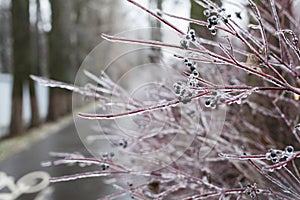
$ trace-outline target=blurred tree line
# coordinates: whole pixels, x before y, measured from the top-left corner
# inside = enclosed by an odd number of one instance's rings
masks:
[[[70,112],[72,108],[71,93],[59,89],[51,88],[49,94],[49,105],[46,119],[41,119],[36,92],[35,83],[28,77],[31,74],[46,76],[56,80],[73,83],[78,69],[84,58],[100,40],[100,33],[104,31],[108,33],[112,31],[112,27],[107,24],[113,18],[112,11],[118,3],[118,1],[102,0],[100,4],[95,0],[1,0],[0,3],[0,72],[8,73],[12,73],[13,77],[11,120],[8,137],[24,134],[27,128],[35,127],[45,121],[54,121]],[[29,88],[31,117],[29,125],[24,123],[23,114],[23,109],[24,86]],[[49,13],[42,10],[45,3],[49,5]],[[49,22],[45,21],[45,15],[51,16]],[[100,6],[95,8],[96,3]]]
[[[115,31],[119,31],[121,25],[115,22],[115,18],[124,18],[124,11],[118,10],[122,1],[114,0],[95,0],[0,0],[0,72],[9,73],[13,73],[13,89],[12,93],[11,122],[8,137],[16,136],[25,133],[26,129],[37,126],[44,121],[55,121],[60,117],[71,112],[72,106],[71,93],[55,88],[51,88],[49,94],[49,102],[46,120],[42,119],[39,113],[38,101],[34,82],[29,77],[30,74],[49,77],[56,80],[73,83],[77,71],[85,56],[100,42],[100,32],[110,33]],[[25,86],[29,88],[31,117],[29,124],[25,124],[23,117],[23,109],[24,88]],[[191,16],[199,19],[203,19],[203,10],[191,0]],[[164,0],[149,1],[151,9],[162,9]],[[160,50],[153,49],[153,54],[150,58],[151,61],[157,61],[161,55]],[[161,40],[160,31],[150,32],[150,37],[155,40]],[[161,24],[151,18],[150,25],[160,29]],[[48,4],[49,11],[45,12],[45,3]],[[45,16],[49,15],[48,22]],[[108,55],[109,51],[103,53]]]

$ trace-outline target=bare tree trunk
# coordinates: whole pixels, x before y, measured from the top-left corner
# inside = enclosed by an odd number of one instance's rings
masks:
[[[156,27],[155,28],[155,29],[153,28],[151,34],[151,39],[155,41],[161,41],[162,39],[161,26],[161,22],[151,17],[151,23],[152,27]],[[160,62],[159,61],[161,57],[161,49],[156,47],[152,47],[152,53],[153,53],[150,57],[150,61],[154,63]],[[157,0],[152,2],[154,5],[152,6],[154,11],[156,9],[162,10],[162,4],[163,0]]]
[[[25,130],[24,126],[23,117],[23,109],[22,105],[23,95],[23,88],[24,80],[26,80],[28,75],[28,71],[30,63],[30,33],[29,10],[29,0],[12,0],[12,24],[13,46],[13,83],[12,104],[11,115],[10,132],[10,136],[13,136],[23,134]]]
[[[35,88],[35,84],[33,80],[28,80],[29,84],[30,101],[31,105],[31,116],[30,127],[35,127],[39,125],[40,123],[40,118],[38,104]]]
[[[34,38],[33,43],[33,47],[32,51],[34,52],[32,58],[33,56],[34,61],[32,61],[32,65],[30,69],[30,73],[37,74],[38,74],[38,68],[40,67],[41,63],[40,44],[40,33],[38,25],[40,21],[41,17],[40,10],[40,1],[36,0],[36,20],[34,30]],[[35,85],[34,81],[29,78],[28,80],[30,96],[31,110],[31,118],[30,127],[34,127],[39,125],[40,123],[40,119],[38,103],[35,89]]]
[[[49,70],[50,78],[53,79],[63,81],[69,81],[68,73],[70,72],[71,64],[70,48],[71,44],[71,26],[72,22],[71,18],[72,8],[70,0],[50,0],[51,7],[52,13],[52,29],[49,36]],[[71,105],[70,98],[69,97],[71,94],[59,89],[51,88],[50,91],[49,103],[47,120],[50,121],[56,120],[59,117],[67,113],[70,109],[69,105]]]

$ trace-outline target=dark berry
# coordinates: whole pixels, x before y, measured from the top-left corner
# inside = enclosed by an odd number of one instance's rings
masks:
[[[287,146],[286,149],[287,154],[288,153],[292,153],[294,149],[292,146]]]
[[[242,19],[241,14],[241,12],[235,12],[236,17],[240,19]]]
[[[270,155],[273,159],[274,158],[276,157],[276,154],[273,150]]]
[[[198,76],[199,74],[197,70],[193,70],[193,72],[192,72],[194,76]]]
[[[211,23],[213,25],[217,25],[218,23],[218,21],[216,20],[212,20]]]
[[[194,66],[190,66],[190,71],[193,72],[196,68]]]
[[[210,100],[206,100],[205,103],[206,106],[210,106],[211,102]]]
[[[193,42],[194,40],[195,42],[196,38],[193,34],[192,39]]]
[[[216,21],[217,19],[217,17],[215,15],[211,17],[212,22],[213,21]]]
[[[192,28],[189,32],[190,35],[195,35],[195,32]]]

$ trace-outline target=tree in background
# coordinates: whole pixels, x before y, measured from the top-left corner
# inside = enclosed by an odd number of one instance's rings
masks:
[[[36,8],[36,18],[32,32],[32,38],[31,42],[32,46],[32,60],[30,68],[30,73],[36,74],[40,74],[41,70],[38,68],[41,68],[42,64],[42,54],[41,50],[43,47],[41,43],[41,36],[39,28],[39,23],[41,23],[41,17],[40,0],[35,0]],[[35,86],[33,81],[28,75],[29,91],[30,95],[31,111],[31,118],[30,127],[34,127],[39,125],[41,121],[40,120],[39,110],[36,93],[35,90]]]
[[[40,121],[39,111],[38,107],[37,100],[34,83],[30,78],[29,80],[29,74],[34,72],[31,43],[31,36],[29,14],[29,0],[19,1],[13,0],[11,9],[12,13],[12,27],[13,49],[13,81],[12,104],[11,112],[10,135],[8,136],[13,136],[25,133],[25,127],[23,119],[23,89],[26,84],[28,84],[30,96],[31,112],[31,119],[29,127],[33,127],[39,125]]]
[[[161,41],[162,37],[161,28],[161,24],[159,21],[155,20],[152,20],[154,19],[150,17],[150,23],[152,27],[156,27],[155,28],[151,30],[151,39],[155,41]],[[158,48],[152,47],[152,52],[154,54],[150,56],[150,61],[154,63],[154,62],[158,62],[161,58],[161,50]],[[162,10],[162,6],[163,0],[155,0],[157,1],[152,1],[151,4],[152,9],[155,10],[155,9]]]
[[[68,0],[64,1],[54,0],[50,0],[51,18],[51,26],[50,33],[44,26],[47,22],[42,15],[40,0],[21,2],[13,0],[6,5],[2,4],[1,11],[11,11],[11,16],[1,12],[0,19],[1,24],[0,31],[0,43],[2,48],[0,50],[2,72],[13,72],[14,82],[12,100],[10,132],[13,135],[24,132],[26,127],[23,120],[23,87],[28,85],[30,100],[31,118],[28,127],[35,127],[41,123],[41,119],[35,89],[34,83],[28,79],[30,74],[50,76],[50,78],[65,81],[70,83],[74,82],[76,71],[85,57],[87,53],[91,51],[99,40],[99,33],[104,32],[110,32],[113,26],[111,22],[113,12],[103,12],[99,9],[113,8],[115,1],[103,1],[100,7],[96,7],[98,1],[92,0]],[[72,107],[71,98],[71,94],[59,89],[51,89],[49,96],[49,104],[48,108],[47,121],[52,121],[70,112]],[[6,23],[13,26],[11,31],[4,25]],[[10,59],[10,49],[13,49],[12,53],[13,57]],[[10,46],[10,38],[14,41]],[[32,3],[33,9],[29,9]],[[32,14],[33,20],[29,20]]]
[[[12,0],[12,24],[13,46],[13,83],[12,102],[11,117],[10,132],[10,136],[18,135],[24,133],[23,110],[23,105],[22,107],[23,99],[23,85],[28,76],[28,71],[30,63],[30,33],[29,10],[29,0],[25,0],[21,1],[17,0]]]
[[[68,0],[60,1],[62,0],[50,0],[52,15],[52,27],[51,31],[49,35],[49,74],[50,78],[58,80],[70,82],[70,78],[69,73],[72,66],[71,61],[71,44],[72,20],[71,16],[72,10],[72,1]],[[72,110],[71,109],[71,94],[63,90],[55,88],[51,88],[50,91],[49,103],[47,120],[52,121]]]

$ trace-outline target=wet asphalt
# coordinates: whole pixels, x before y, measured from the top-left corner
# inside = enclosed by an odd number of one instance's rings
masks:
[[[34,144],[29,148],[12,156],[6,160],[0,163],[0,171],[4,171],[7,175],[12,176],[17,180],[24,175],[33,171],[46,171],[52,176],[57,176],[71,174],[86,171],[98,170],[97,166],[82,168],[78,166],[66,166],[66,165],[46,167],[41,167],[41,162],[50,160],[49,152],[67,152],[71,153],[75,152],[79,152],[88,157],[89,154],[83,145],[76,131],[73,120],[70,124],[63,128],[57,133],[49,135],[48,137]],[[24,194],[16,200],[91,200],[100,199],[106,194],[110,194],[111,186],[104,184],[102,178],[90,178],[88,179],[82,179],[73,181],[50,184],[48,188],[41,193],[28,194]]]

